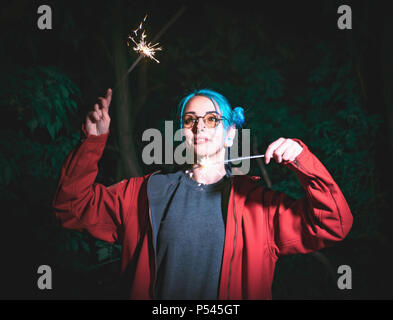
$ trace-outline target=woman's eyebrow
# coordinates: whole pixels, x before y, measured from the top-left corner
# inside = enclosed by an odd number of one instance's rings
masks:
[[[218,112],[214,110],[215,111],[207,111],[205,114],[205,115],[211,113],[220,114]],[[189,111],[189,112],[184,113],[184,115],[189,114],[195,114],[197,113],[193,111]]]

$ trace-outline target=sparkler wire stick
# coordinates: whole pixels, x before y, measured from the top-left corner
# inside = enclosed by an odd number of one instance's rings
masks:
[[[206,157],[201,160],[202,161],[197,164],[197,167],[201,167],[204,169],[208,168],[210,166],[221,163],[225,164],[228,163],[243,160],[249,159],[260,158],[264,157],[266,155],[254,155],[252,156],[247,156],[236,158],[226,160],[222,161],[217,161],[213,162]]]
[[[233,162],[243,160],[249,159],[260,158],[264,157],[264,155],[256,155],[252,156],[248,156],[242,157],[231,159],[226,160],[225,159],[224,164],[231,162]]]
[[[157,41],[172,24],[183,14],[186,9],[186,6],[183,6],[159,32],[153,39],[152,42],[153,42]],[[114,88],[115,89],[122,83],[124,79],[137,65],[144,56],[142,53],[141,53],[131,66],[125,73],[117,83]],[[140,28],[141,30],[141,25],[134,31],[134,32],[139,30]],[[145,21],[146,17],[146,15],[144,19],[143,21]]]

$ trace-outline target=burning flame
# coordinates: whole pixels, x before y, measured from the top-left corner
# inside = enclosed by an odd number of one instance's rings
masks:
[[[135,37],[138,37],[138,32],[142,31],[138,42],[133,36],[129,35],[128,37],[135,45],[133,48],[133,50],[159,63],[159,62],[155,57],[155,55],[156,51],[160,51],[163,49],[160,47],[156,47],[160,44],[158,43],[152,44],[151,42],[147,43],[146,38],[147,36],[145,30],[143,30],[143,24],[147,18],[147,14],[143,20],[140,24],[138,28],[133,31],[135,35]],[[130,46],[131,41],[127,41],[127,46]]]

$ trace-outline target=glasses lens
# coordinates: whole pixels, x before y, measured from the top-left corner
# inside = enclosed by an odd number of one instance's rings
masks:
[[[219,121],[219,119],[216,115],[210,114],[209,114],[204,117],[204,119],[205,123],[208,128],[215,128],[217,125]]]
[[[196,118],[191,115],[186,115],[185,117],[184,115],[183,122],[183,126],[187,128],[188,128],[192,127],[195,120],[195,119]]]

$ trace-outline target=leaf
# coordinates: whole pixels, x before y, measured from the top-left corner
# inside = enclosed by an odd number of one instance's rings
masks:
[[[54,140],[55,139],[56,129],[54,125],[49,125],[48,123],[47,128],[47,129],[49,133],[52,140]]]
[[[4,179],[5,184],[8,185],[10,183],[12,175],[12,173],[10,165],[7,162],[3,169]]]
[[[82,240],[81,239],[80,244],[84,251],[87,251],[85,252],[90,253],[91,249],[90,251],[90,247],[87,241]]]
[[[60,84],[59,87],[63,99],[68,99],[69,95],[68,91],[66,87]]]
[[[36,118],[31,119],[30,121],[28,121],[27,125],[32,133],[37,127],[38,126],[38,122]]]
[[[72,237],[70,240],[71,250],[75,252],[77,252],[79,248],[78,241],[75,237]]]
[[[107,247],[103,247],[101,248],[96,251],[99,262],[100,261],[106,260],[110,258],[110,252],[108,248]]]
[[[69,100],[69,104],[72,108],[75,112],[77,109],[77,105],[75,101],[73,100]]]

